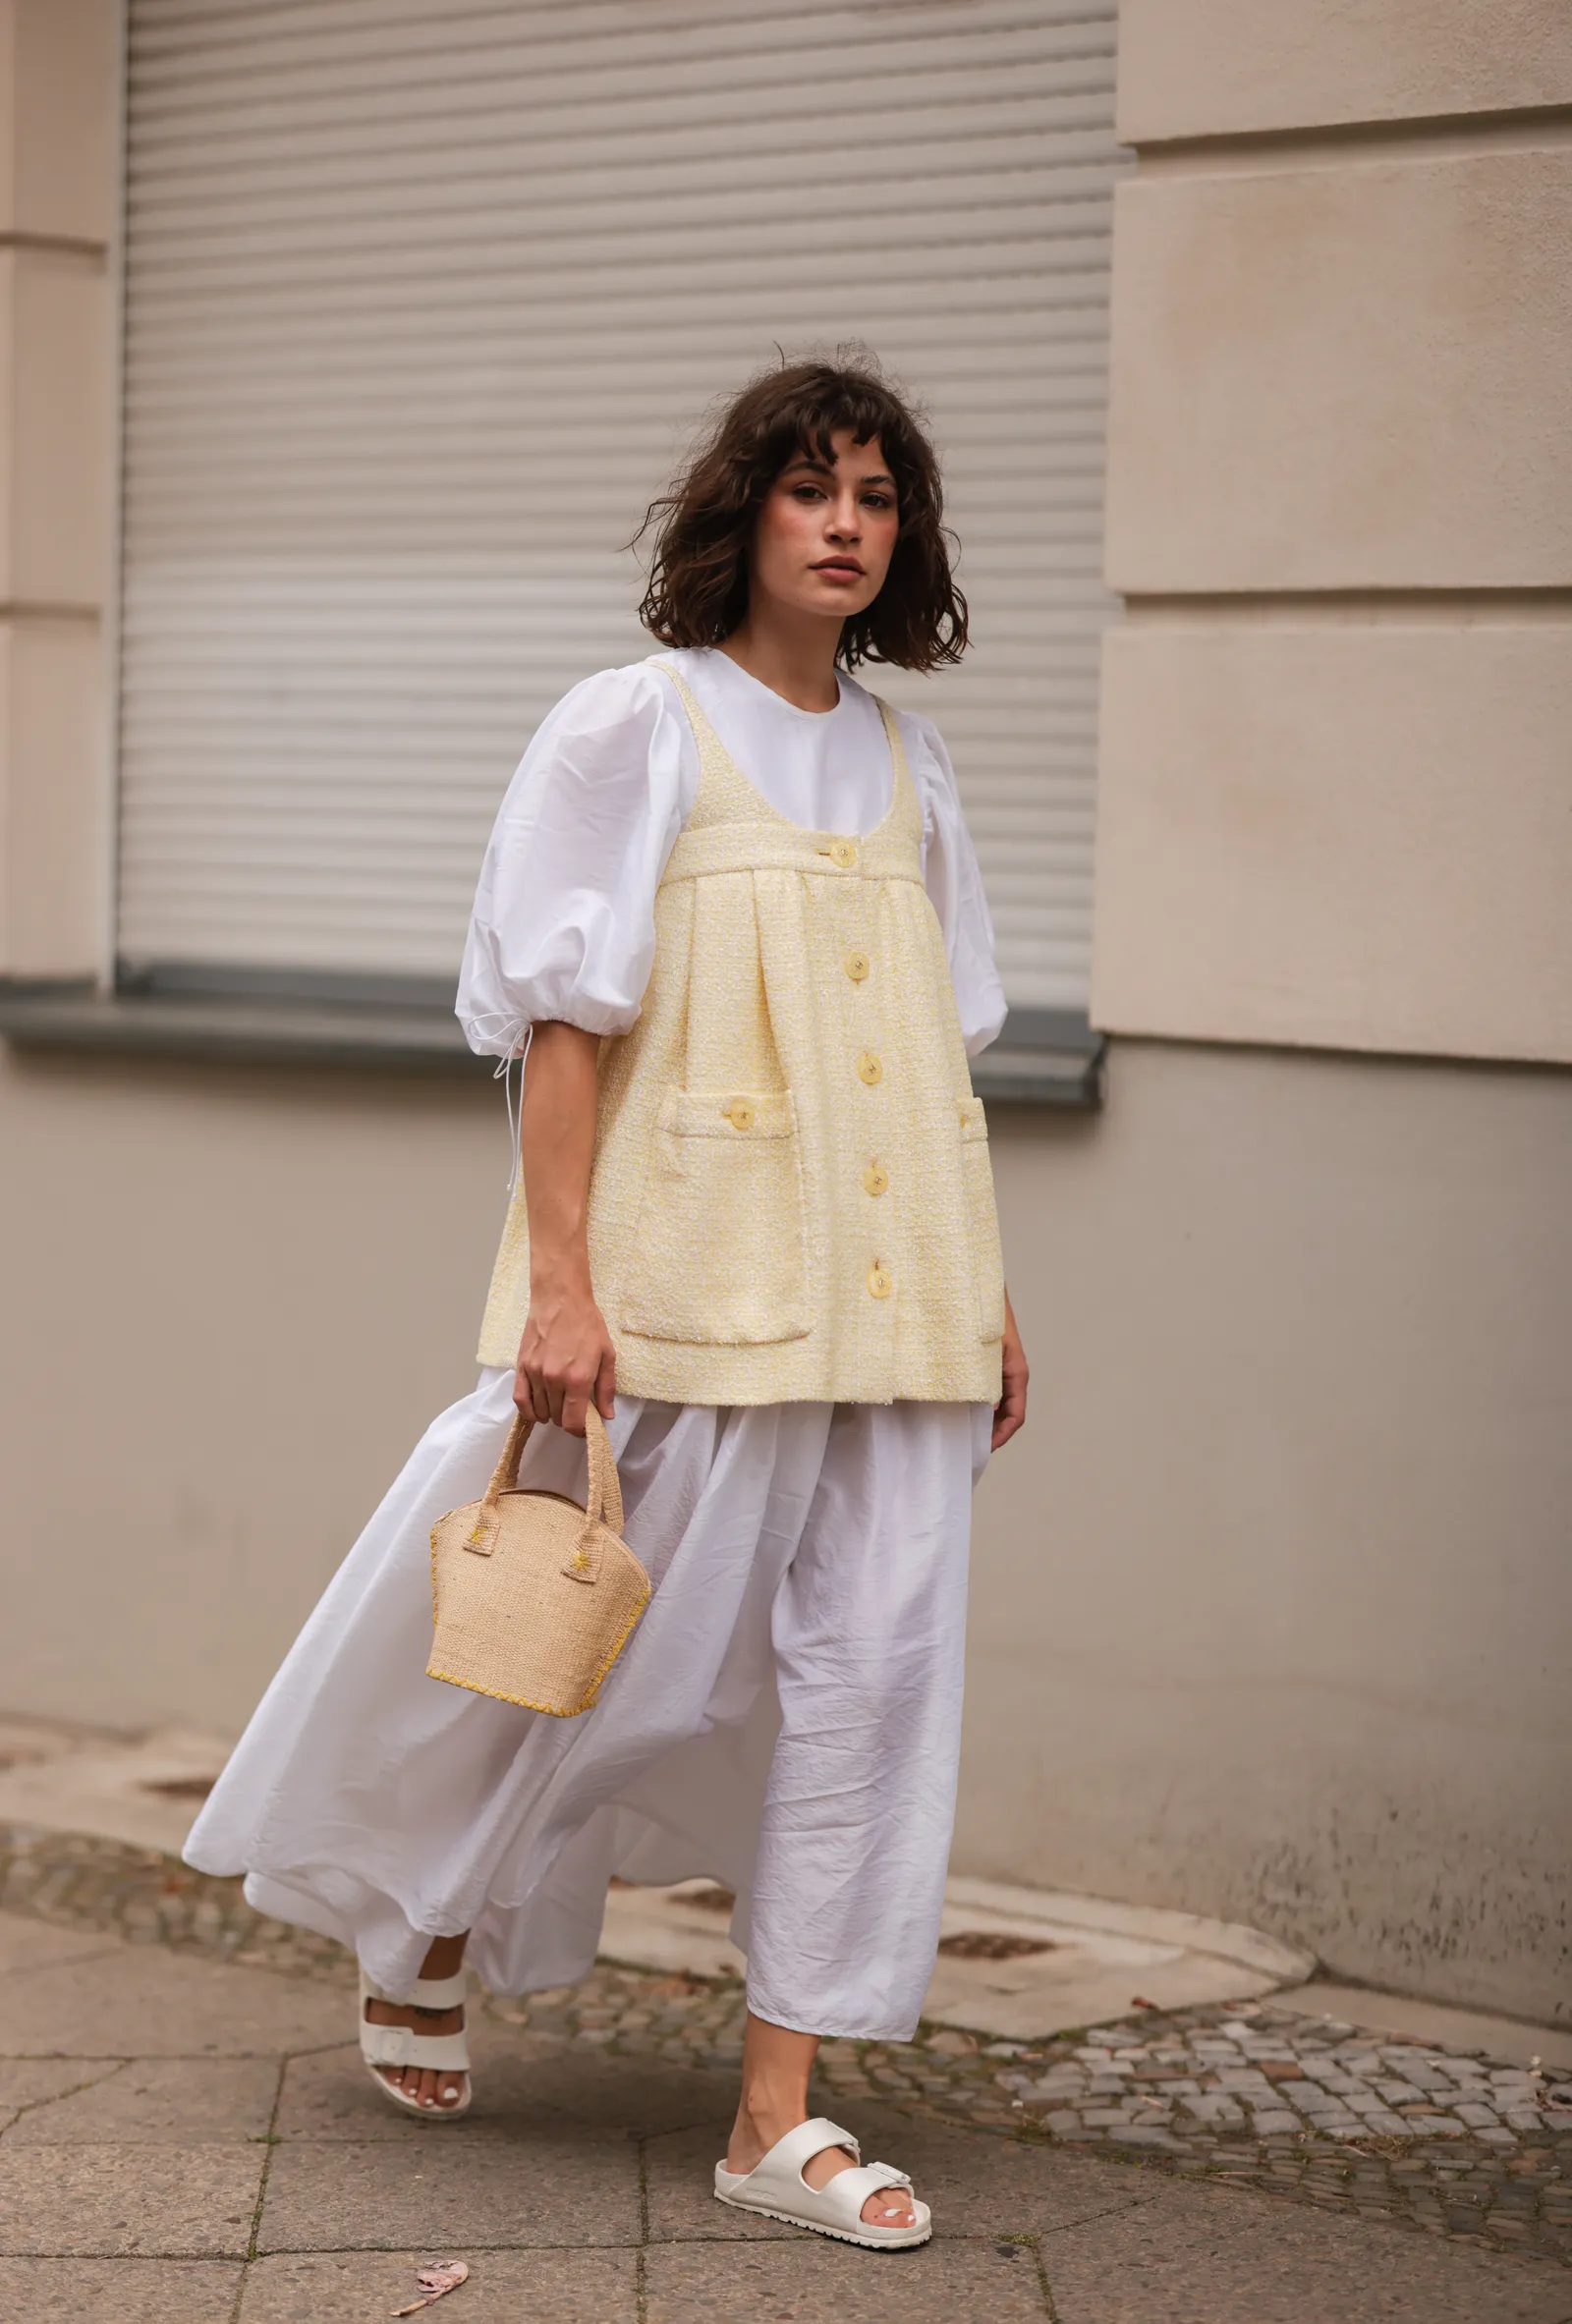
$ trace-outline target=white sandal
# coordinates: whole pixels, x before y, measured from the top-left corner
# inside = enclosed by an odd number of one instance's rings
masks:
[[[818,2117],[788,2131],[750,2173],[729,2173],[721,2162],[714,2171],[716,2199],[793,2225],[870,2248],[908,2248],[927,2241],[931,2235],[930,2207],[912,2196],[915,2224],[900,2228],[875,2225],[861,2218],[868,2197],[891,2186],[912,2188],[911,2177],[883,2163],[862,2165],[859,2141],[832,2122]],[[857,2166],[837,2174],[821,2190],[811,2187],[802,2175],[805,2165],[828,2148],[846,2148],[858,2158]]]
[[[372,1983],[363,1968],[360,1977],[360,2048],[370,2077],[387,2101],[424,2123],[456,2120],[468,2111],[473,2097],[466,2030],[444,2035],[426,2034],[408,2026],[370,2022],[365,2008],[368,2000],[440,2013],[465,2006],[468,1981],[464,1970],[442,1979],[419,1978],[408,1995],[388,1995]],[[458,2072],[466,2075],[466,2089],[456,2103],[444,2105],[418,2100],[390,2082],[381,2069],[393,2068]]]

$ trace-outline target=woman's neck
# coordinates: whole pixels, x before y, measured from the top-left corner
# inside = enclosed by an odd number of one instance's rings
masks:
[[[801,710],[820,713],[833,709],[840,698],[835,663],[842,623],[809,615],[793,617],[787,609],[765,613],[752,608],[718,649],[762,685]]]

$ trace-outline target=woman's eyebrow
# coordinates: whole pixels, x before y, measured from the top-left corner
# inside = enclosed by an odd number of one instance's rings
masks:
[[[837,472],[835,466],[808,454],[802,454],[788,463],[782,474],[790,474],[805,470],[813,473],[834,478]],[[874,471],[856,479],[860,487],[874,485],[895,488],[894,476],[882,471]]]

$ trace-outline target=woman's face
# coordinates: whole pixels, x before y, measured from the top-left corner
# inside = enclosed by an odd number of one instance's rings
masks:
[[[761,595],[795,611],[843,619],[866,608],[875,598],[888,571],[898,531],[897,492],[876,437],[860,446],[845,429],[831,437],[832,467],[807,451],[796,456],[774,480],[760,508],[754,538],[751,573],[753,603]]]

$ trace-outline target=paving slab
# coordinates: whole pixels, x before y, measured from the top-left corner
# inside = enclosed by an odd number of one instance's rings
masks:
[[[1036,2236],[1138,2204],[1150,2193],[1150,2174],[1008,2137],[966,2131],[877,2106],[842,2110],[834,2118],[854,2132],[869,2160],[884,2160],[911,2174],[918,2191],[933,2210],[936,2239]],[[652,2241],[799,2240],[803,2232],[739,2211],[714,2200],[711,2178],[713,2163],[724,2153],[730,2112],[711,2123],[649,2140],[646,2150],[648,2231]]]
[[[652,2249],[647,2260],[646,2324],[736,2324],[739,2319],[767,2319],[770,2324],[1042,2324],[1049,2315],[1032,2248],[992,2243],[933,2243],[909,2252],[872,2252],[799,2235],[788,2244],[709,2244]],[[1155,2314],[1148,2311],[1142,2324],[1159,2324]]]
[[[242,2271],[240,2263],[138,2259],[0,2259],[0,2315],[30,2324],[230,2324]]]
[[[501,2038],[480,2017],[471,2032],[476,2093],[462,2134],[471,2140],[496,2133],[512,2139],[564,2118],[638,2136],[658,2133],[733,2107],[734,2085],[712,2073],[621,2058],[610,2062],[586,2044],[512,2032]],[[356,2043],[291,2058],[275,2129],[281,2139],[347,2139],[363,2143],[425,2138],[430,2128],[401,2114],[378,2096],[363,2065]]]
[[[754,2216],[716,2201],[713,2193],[712,2167],[724,2154],[732,2111],[717,2111],[712,2121],[649,2139],[645,2156],[648,2235],[653,2242],[802,2241],[802,2232],[761,2216]]]
[[[435,2258],[463,2255],[472,2270],[467,2284],[428,2312],[434,2324],[634,2324],[638,2316],[637,2262],[634,2252],[452,2250],[444,2247],[395,2253],[281,2254],[258,2260],[249,2272],[239,2324],[369,2324],[416,2297],[416,2269]]]
[[[634,2137],[653,2135],[736,2111],[736,2072],[660,2057],[609,2055],[593,2044],[557,2037],[522,2036],[511,2028],[505,2040],[478,2018],[471,2046],[477,2065],[477,2094],[473,2114],[483,2118],[493,2113],[515,2121],[548,2113],[625,2132]]]
[[[49,1722],[25,1722],[13,1718],[5,1721],[0,1738],[0,1818],[24,1826],[71,1834],[100,1834],[127,1844],[178,1854],[202,1800],[229,1756],[230,1745],[221,1739],[184,1728],[165,1728],[131,1737]]]
[[[1558,2265],[1492,2254],[1345,2217],[1325,2215],[1250,2192],[1181,2185],[1152,2178],[1150,2200],[1107,2218],[1048,2236],[1041,2247],[1057,2324],[1565,2324],[1572,2311],[1572,2278]]]
[[[262,2146],[126,2147],[102,2145],[16,2147],[9,2138],[0,2147],[0,2254],[60,2256],[163,2253],[191,2257],[243,2256],[248,2247],[266,2151]]]
[[[11,1912],[0,1912],[0,1975],[106,1954],[121,1950],[123,1941],[111,1935],[56,1926],[45,1921]]]
[[[179,1957],[154,1946],[126,1946],[88,1958],[57,1962],[19,1977],[0,1978],[0,2056],[84,2055],[133,2057],[269,2054],[340,2040],[344,2024],[344,1996],[314,1982]]]
[[[120,2062],[68,2059],[0,2061],[0,2135],[17,2121],[22,2112],[121,2072]]]
[[[150,2060],[132,2063],[86,2086],[34,2106],[8,2132],[5,2147],[91,2143],[175,2145],[253,2143],[266,2136],[278,2085],[278,2066],[268,2059]]]
[[[475,2140],[466,2136],[464,2125],[412,2127],[414,2142],[300,2141],[274,2148],[257,2248],[262,2251],[402,2250],[421,2242],[468,2257],[467,2247],[634,2245],[640,2239],[639,2158],[633,2141],[558,2125],[551,2132]]]

